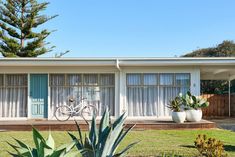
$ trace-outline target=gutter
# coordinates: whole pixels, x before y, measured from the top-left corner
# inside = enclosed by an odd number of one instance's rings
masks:
[[[219,66],[223,65],[228,66],[235,66],[235,59],[234,57],[232,58],[0,58],[0,66],[115,66],[119,71],[121,70],[120,66],[208,66],[206,65],[213,66]]]

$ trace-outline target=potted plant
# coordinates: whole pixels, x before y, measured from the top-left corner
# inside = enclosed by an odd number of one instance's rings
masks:
[[[186,95],[182,97],[182,100],[184,104],[186,112],[186,119],[187,121],[196,122],[201,121],[202,117],[202,112],[201,108],[207,107],[209,106],[209,102],[205,99],[200,97],[197,97],[193,95],[189,92],[188,91]]]
[[[171,110],[172,110],[172,120],[177,123],[183,123],[185,121],[186,115],[185,111],[183,111],[182,104],[182,100],[180,96],[176,97],[174,98],[176,99],[171,100],[167,107]]]

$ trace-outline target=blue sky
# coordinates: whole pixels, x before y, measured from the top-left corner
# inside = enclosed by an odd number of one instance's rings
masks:
[[[57,47],[54,51],[42,56],[51,57],[55,53],[63,52],[70,49],[70,53],[63,57],[170,57],[179,56],[187,52],[200,48],[214,46],[225,40],[235,40],[235,0],[50,0],[50,4],[45,13],[50,15],[59,14],[57,18],[50,21],[43,26],[52,30],[57,29],[47,40]]]

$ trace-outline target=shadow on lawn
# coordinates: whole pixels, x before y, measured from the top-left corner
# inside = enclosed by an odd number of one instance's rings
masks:
[[[231,145],[224,145],[224,150],[230,152],[235,152],[235,146]],[[195,146],[191,145],[179,145],[182,147],[193,149],[195,149]]]
[[[179,146],[187,148],[191,148],[195,149],[195,146],[193,145],[181,145]]]
[[[231,145],[224,145],[224,150],[230,152],[235,152],[235,146]]]

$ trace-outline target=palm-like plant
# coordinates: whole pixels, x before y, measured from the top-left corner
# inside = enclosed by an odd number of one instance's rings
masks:
[[[76,147],[79,150],[83,157],[117,157],[123,155],[128,150],[132,147],[139,142],[134,142],[130,144],[121,151],[117,153],[116,152],[118,147],[120,143],[128,133],[134,126],[134,125],[129,128],[125,131],[124,130],[124,122],[126,118],[126,113],[122,114],[119,118],[115,120],[113,124],[111,124],[110,116],[107,108],[104,113],[100,122],[99,128],[97,128],[95,118],[93,117],[90,125],[89,126],[89,135],[85,135],[85,137],[83,138],[79,125],[76,121],[76,123],[79,135],[79,140],[77,137],[70,133],[69,134],[73,140],[77,141]]]
[[[71,152],[71,149],[75,146],[76,142],[77,141],[72,141],[71,143],[63,145],[57,148],[55,148],[55,143],[53,138],[51,135],[51,133],[49,133],[47,140],[43,138],[41,134],[34,128],[33,129],[33,138],[35,146],[35,148],[31,148],[27,145],[25,144],[21,141],[17,139],[14,140],[19,144],[17,145],[15,145],[8,143],[16,152],[17,153],[12,153],[10,152],[8,153],[14,157],[69,157],[74,156],[78,153],[74,152]]]

